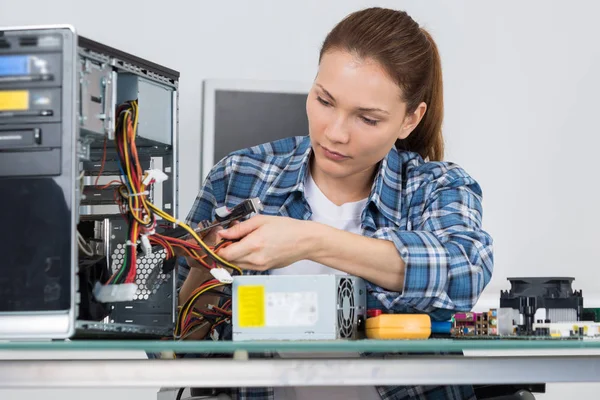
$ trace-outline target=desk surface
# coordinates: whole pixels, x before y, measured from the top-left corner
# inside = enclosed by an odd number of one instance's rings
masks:
[[[491,384],[549,382],[600,382],[600,340],[455,340],[430,339],[420,340],[377,341],[373,340],[322,342],[190,342],[158,341],[105,341],[1,342],[0,348],[6,356],[12,350],[33,353],[34,359],[0,360],[0,388],[129,387],[242,387],[275,386],[370,385]],[[145,351],[151,353],[170,351],[181,353],[231,353],[234,357],[220,358],[164,359],[121,359],[119,351]],[[117,353],[113,359],[43,359],[45,351],[68,356],[69,351]],[[247,359],[248,353],[270,351],[294,351],[294,357],[281,359]],[[330,352],[407,352],[413,354],[398,356],[381,356],[374,353],[373,358],[360,358],[339,354],[340,358]],[[487,353],[483,355],[416,355],[423,352],[448,352],[477,350]],[[303,357],[296,352],[330,353],[324,358]],[[513,355],[502,355],[508,349]],[[563,353],[548,356],[542,353]]]
[[[0,388],[59,388],[90,387],[108,388],[123,387],[136,388],[177,387],[251,387],[274,386],[402,385],[546,383],[557,382],[600,382],[600,356],[528,356],[469,357],[450,356],[422,357],[413,356],[394,359],[259,359],[242,360],[228,359],[128,360],[11,360],[0,361]]]
[[[92,350],[132,350],[145,351],[151,353],[170,351],[178,353],[204,353],[208,352],[223,353],[233,353],[239,351],[245,351],[250,353],[291,351],[296,352],[345,352],[386,353],[393,352],[412,353],[435,352],[456,352],[472,350],[492,351],[497,350],[562,350],[585,349],[600,349],[600,338],[576,339],[537,339],[438,339],[416,340],[348,340],[326,341],[251,341],[247,342],[217,341],[129,340],[84,340],[62,341],[8,341],[0,342],[0,350],[75,350],[79,351]]]

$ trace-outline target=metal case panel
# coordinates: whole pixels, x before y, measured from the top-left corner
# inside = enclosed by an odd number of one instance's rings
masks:
[[[151,168],[163,169],[170,180],[152,188],[151,201],[177,217],[177,187],[178,83],[179,73],[78,36],[71,26],[0,29],[3,44],[0,48],[0,134],[0,190],[7,205],[0,216],[12,228],[0,231],[0,253],[8,255],[0,266],[0,339],[46,338],[59,339],[73,337],[76,325],[83,328],[87,323],[76,318],[83,290],[79,292],[77,235],[78,223],[102,232],[102,241],[93,234],[87,237],[92,248],[110,258],[119,244],[125,241],[123,229],[110,231],[121,221],[118,206],[110,203],[110,194],[97,188],[110,175],[114,178],[120,171],[108,161],[99,180],[96,154],[103,151],[104,137],[109,138],[107,154],[111,154],[115,109],[119,79],[123,77],[121,91],[140,102],[140,116],[137,143],[141,161]],[[110,305],[112,313],[106,321],[90,321],[90,334],[103,330],[126,334],[143,331],[165,336],[172,330],[175,316],[176,285],[173,271],[161,271],[159,253],[150,262],[140,258],[140,290],[135,301]],[[81,184],[87,197],[80,210]]]
[[[138,134],[142,138],[156,142],[170,145],[172,144],[173,116],[172,112],[173,108],[172,88],[166,86],[149,80],[134,74],[122,73],[118,75],[117,96],[117,102],[120,103],[130,100],[138,99],[139,109]]]
[[[0,158],[6,160],[12,158],[16,161],[11,165],[2,164],[0,172],[0,189],[3,205],[0,217],[7,227],[0,231],[0,254],[4,255],[0,268],[0,338],[68,338],[73,334],[75,322],[76,283],[75,279],[77,258],[75,237],[77,218],[76,194],[78,190],[76,149],[77,144],[75,64],[77,36],[71,26],[18,29],[0,29],[10,46],[0,49],[0,55],[16,54],[34,57],[38,54],[52,54],[52,68],[44,70],[38,63],[20,75],[6,73],[0,83],[0,90],[7,89],[29,92],[29,104],[22,103],[19,109],[8,107],[2,111],[0,118],[0,130],[25,130],[38,129],[43,141],[48,133],[61,132],[60,140],[50,138],[44,147],[36,139],[31,144],[24,135],[20,144],[4,147],[0,144]],[[56,72],[53,79],[36,79],[42,75],[47,76],[50,70]],[[29,161],[18,166],[16,159]],[[60,64],[56,60],[56,55],[60,56]]]
[[[114,93],[114,76],[112,68],[107,62],[103,62],[87,58],[80,57],[79,64],[80,68],[79,75],[80,94],[79,109],[80,126],[84,134],[96,134],[101,136],[108,135],[109,139],[113,139],[114,126],[115,122],[114,117],[115,104]]]

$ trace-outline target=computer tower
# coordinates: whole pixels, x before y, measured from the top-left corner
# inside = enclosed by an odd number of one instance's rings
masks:
[[[175,318],[175,273],[172,263],[163,263],[164,251],[138,257],[135,281],[138,287],[134,295],[114,302],[99,302],[93,295],[94,285],[116,271],[122,261],[127,238],[127,224],[115,199],[116,182],[123,174],[114,142],[118,106],[134,100],[137,105],[137,155],[142,168],[162,171],[167,179],[149,188],[148,197],[156,206],[177,217],[178,213],[178,72],[81,36],[70,26],[0,28],[0,219],[3,223],[0,237],[0,339],[53,339],[113,335],[127,337],[158,337],[171,335]]]

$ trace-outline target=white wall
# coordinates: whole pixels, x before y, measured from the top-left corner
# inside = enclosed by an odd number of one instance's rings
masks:
[[[181,211],[187,215],[199,186],[201,83],[205,78],[228,78],[309,80],[314,77],[319,46],[328,30],[343,16],[356,9],[373,4],[404,8],[433,33],[441,50],[445,77],[447,158],[462,165],[482,184],[484,191],[484,224],[496,240],[495,277],[479,303],[482,308],[496,304],[500,289],[507,289],[507,276],[543,275],[576,276],[575,287],[583,290],[586,304],[600,307],[600,289],[596,273],[598,262],[593,253],[600,238],[596,228],[600,223],[600,209],[596,205],[599,193],[593,161],[600,142],[597,122],[600,86],[600,53],[598,49],[600,2],[503,1],[499,2],[455,1],[384,1],[374,2],[351,0],[332,2],[327,10],[319,0],[288,2],[263,0],[228,2],[145,1],[142,9],[129,2],[109,0],[98,2],[57,0],[51,3],[39,0],[0,1],[0,26],[31,24],[70,23],[88,37],[174,68],[182,72],[180,101],[181,163]],[[147,391],[109,392],[113,399],[147,398]],[[560,398],[571,386],[550,386],[555,392],[542,398]],[[22,399],[24,392],[0,392],[2,399]],[[82,396],[82,391],[72,391],[69,397]],[[591,390],[597,386],[580,386]]]

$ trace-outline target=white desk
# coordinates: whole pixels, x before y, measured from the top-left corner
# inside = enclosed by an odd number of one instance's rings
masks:
[[[333,360],[329,359],[313,360],[203,360],[199,359],[187,360],[34,360],[0,361],[0,388],[20,388],[129,387],[224,387],[341,385],[468,384],[548,383],[557,382],[600,382],[600,356],[533,356],[463,357],[446,356],[442,357],[410,357],[394,360],[390,359],[376,360]]]
[[[252,344],[238,345],[238,357],[227,359],[120,359],[118,351],[146,349],[151,352],[169,345],[156,342],[151,347],[141,342],[118,342],[116,346],[107,341],[104,351],[102,345],[87,348],[90,352],[109,351],[110,357],[99,359],[81,359],[86,350],[86,343],[0,344],[5,359],[0,361],[0,388],[72,388],[81,387],[124,388],[165,387],[224,387],[341,385],[472,384],[546,383],[563,382],[600,382],[600,343],[591,345],[580,342],[560,344],[530,343],[532,348],[523,348],[521,343],[482,343],[451,341],[438,346],[440,351],[454,351],[461,347],[465,348],[466,356],[432,355],[373,356],[378,358],[335,358],[303,359],[299,357],[291,359],[245,359],[245,350],[256,351],[263,347]],[[410,347],[415,351],[425,351],[430,344],[425,341],[403,341],[398,343],[400,352]],[[12,349],[31,353],[26,359],[15,360],[7,357]],[[44,359],[44,349],[60,354],[60,359]],[[181,343],[177,351],[193,348],[194,343]],[[77,350],[79,359],[69,359],[69,350]],[[371,347],[380,351],[390,344],[380,343]],[[340,348],[333,343],[324,343],[322,349]],[[309,345],[306,350],[315,351],[320,345]],[[215,352],[232,346],[223,343]],[[200,343],[203,349],[211,344]],[[290,351],[294,345],[283,350]]]

